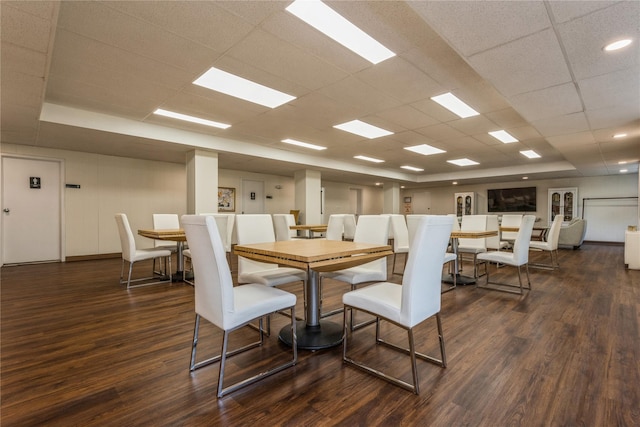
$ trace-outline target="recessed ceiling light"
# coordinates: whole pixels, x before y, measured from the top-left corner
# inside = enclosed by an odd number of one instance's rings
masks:
[[[367,161],[377,163],[381,163],[385,161],[383,160],[382,160],[365,156],[359,155],[355,156],[354,157],[354,158]]]
[[[467,166],[476,165],[480,163],[474,161],[467,158],[460,158],[462,159],[447,160],[447,162],[460,166]]]
[[[628,172],[628,169],[622,169],[621,168],[620,173],[624,173]]]
[[[541,157],[539,154],[532,150],[523,150],[525,151],[520,151],[521,154],[531,159],[534,158],[539,158]]]
[[[411,166],[405,165],[400,167],[407,170],[418,172],[420,172],[424,171],[424,169]]]
[[[361,136],[372,139],[393,134],[394,133],[358,120],[353,120],[345,123],[333,126],[335,128],[342,130]]]
[[[282,142],[302,147],[317,150],[322,150],[326,149],[326,147],[312,144],[295,140],[291,139],[283,139]]]
[[[627,161],[619,161],[618,164],[627,164]]]
[[[193,84],[197,85],[235,97],[271,108],[275,108],[297,98],[295,97],[232,74],[213,67],[193,82]]]
[[[380,186],[383,184],[380,182],[376,182],[375,184],[376,186]]]
[[[522,179],[524,180],[528,180],[528,176],[523,176]]]
[[[438,96],[431,97],[431,99],[446,108],[460,117],[463,118],[479,115],[480,114],[451,93],[446,93]]]
[[[615,138],[623,138],[627,136],[627,134],[625,133],[618,133],[620,134],[616,134],[612,137]]]
[[[488,132],[489,134],[490,135],[504,143],[510,143],[517,142],[519,141],[507,132],[503,130],[498,130],[500,131],[496,131]]]
[[[604,49],[606,51],[613,51],[621,49],[631,44],[632,40],[630,39],[623,39],[616,41],[605,46]]]
[[[231,125],[200,118],[183,114],[162,109],[155,109],[154,114],[177,119],[190,122],[201,124],[208,126],[224,129],[228,129]]]
[[[391,51],[350,22],[321,1],[301,0],[297,0],[289,5],[286,10],[332,39],[346,47],[374,64],[381,62],[396,55]]]
[[[446,152],[446,151],[436,148],[426,144],[420,144],[422,145],[418,145],[409,147],[404,147],[404,149],[418,153],[424,155],[430,155],[442,153]]]

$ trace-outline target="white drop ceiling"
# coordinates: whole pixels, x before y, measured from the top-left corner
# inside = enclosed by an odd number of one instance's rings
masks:
[[[375,66],[317,31],[286,11],[289,1],[93,1],[31,2],[1,1],[1,142],[183,163],[188,150],[217,150],[220,168],[289,176],[302,169],[321,170],[322,179],[368,185],[381,181],[416,187],[461,183],[509,181],[523,177],[539,179],[620,174],[620,160],[631,173],[637,173],[640,156],[640,1],[336,1],[328,5],[397,54]],[[213,66],[298,97],[293,101],[272,110],[191,84],[194,80]],[[429,98],[450,91],[481,113],[462,120]],[[393,135],[370,140],[332,127],[355,119],[392,131]],[[159,108],[233,125],[225,131],[152,114]],[[423,157],[402,148],[426,143],[447,152]],[[629,48],[605,54],[603,45],[623,37],[634,39]],[[328,147],[322,151],[313,151],[280,142],[285,137]],[[518,139],[518,143],[502,144],[486,132],[504,129]],[[446,161],[466,157],[481,164],[460,168]],[[376,165],[354,159],[357,154],[386,160]],[[528,160],[519,151],[532,149],[542,158]],[[402,164],[422,168],[423,172],[401,170]],[[613,140],[614,133],[628,133],[626,138]]]

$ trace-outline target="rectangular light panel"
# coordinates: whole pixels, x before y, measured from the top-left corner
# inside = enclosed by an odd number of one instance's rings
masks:
[[[166,110],[162,109],[155,109],[154,114],[186,121],[204,125],[218,128],[225,129],[229,128],[232,125],[217,122],[192,116],[187,115]]]
[[[447,152],[444,150],[442,150],[431,146],[426,144],[422,144],[420,145],[408,147],[404,147],[404,149],[415,152],[416,153],[424,155],[430,155],[442,153]]]
[[[332,39],[341,44],[372,63],[376,64],[396,55],[391,51],[350,22],[321,1],[313,0],[296,0],[286,8],[286,10]]]
[[[467,158],[460,158],[462,159],[448,160],[447,161],[447,162],[460,166],[467,166],[476,165],[480,163],[474,161]]]
[[[532,150],[523,150],[525,151],[520,151],[520,153],[528,158],[532,159],[533,158],[539,158],[541,157],[539,154]]]
[[[431,99],[455,114],[462,118],[465,118],[478,115],[480,114],[451,93],[446,93],[441,95],[433,97]]]
[[[420,172],[424,171],[424,169],[411,166],[405,165],[400,167],[407,170],[418,172]]]
[[[365,156],[361,155],[356,155],[358,156],[354,156],[354,158],[371,162],[376,163],[381,163],[385,161],[383,160],[382,160]]]
[[[193,84],[197,85],[241,99],[271,108],[275,108],[297,98],[295,97],[232,74],[213,67],[193,82]]]
[[[388,131],[366,123],[359,120],[353,120],[345,123],[333,126],[335,128],[342,130],[361,136],[372,139],[393,134],[393,132]]]
[[[488,132],[490,135],[504,143],[510,143],[517,142],[519,141],[507,132],[503,130],[499,130],[499,131]]]
[[[295,140],[291,139],[283,139],[282,142],[302,147],[317,150],[324,150],[327,148],[325,147],[312,144]]]

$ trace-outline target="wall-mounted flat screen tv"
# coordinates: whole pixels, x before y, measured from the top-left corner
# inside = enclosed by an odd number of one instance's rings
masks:
[[[524,187],[522,188],[487,189],[488,212],[536,212],[536,187]]]

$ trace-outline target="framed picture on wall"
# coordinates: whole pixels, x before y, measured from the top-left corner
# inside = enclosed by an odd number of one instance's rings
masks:
[[[227,187],[218,187],[218,212],[235,212],[235,188]]]

